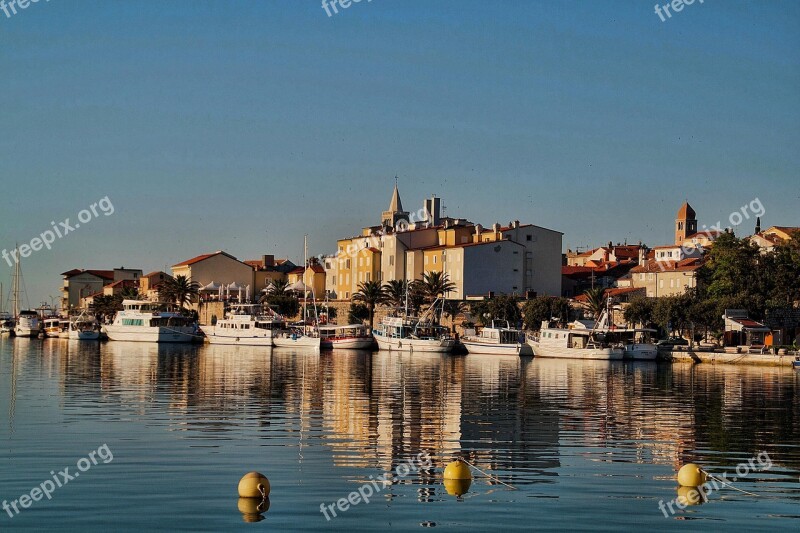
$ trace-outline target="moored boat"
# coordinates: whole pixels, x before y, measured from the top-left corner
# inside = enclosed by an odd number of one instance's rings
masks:
[[[69,323],[68,338],[74,340],[100,340],[100,327],[96,319],[92,316],[84,312],[79,315],[71,317]]]
[[[102,329],[111,341],[166,342],[191,342],[199,337],[197,325],[194,320],[181,314],[172,304],[135,300],[123,300],[123,310],[118,311],[112,324],[104,326]]]
[[[272,346],[274,331],[283,327],[283,319],[267,307],[255,304],[235,304],[229,309],[224,318],[219,320],[214,325],[200,326],[207,340],[211,344],[261,346]]]
[[[67,319],[63,319],[59,317],[49,317],[44,319],[44,336],[48,338],[64,338],[68,337],[69,322]]]
[[[619,344],[613,345],[606,340],[603,332],[593,329],[593,322],[576,320],[563,329],[548,321],[544,321],[538,336],[528,336],[528,342],[537,357],[550,358],[606,360],[621,360],[624,356],[624,347]]]
[[[490,326],[484,327],[476,334],[474,330],[466,332],[461,341],[469,353],[476,354],[505,355],[520,355],[527,356],[534,355],[531,347],[526,341],[526,335],[522,330],[511,328],[507,321],[499,321],[493,320]]]
[[[41,323],[37,312],[32,310],[21,310],[16,318],[14,329],[14,335],[18,337],[38,337],[42,330],[41,327]]]
[[[369,349],[373,347],[375,341],[372,336],[368,332],[366,326],[359,324],[352,324],[348,325],[336,325],[320,326],[319,331],[320,331],[321,347],[324,349]]]

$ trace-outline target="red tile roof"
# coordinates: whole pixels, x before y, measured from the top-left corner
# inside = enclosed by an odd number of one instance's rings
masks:
[[[114,270],[101,270],[89,269],[85,270],[79,269],[73,269],[68,271],[61,274],[63,276],[70,278],[80,274],[87,273],[105,279],[110,280],[114,280]]]
[[[217,251],[217,252],[206,254],[200,255],[188,260],[173,265],[173,267],[185,266],[189,266],[215,256],[219,255],[223,255],[233,260],[238,261],[235,257],[223,251]]]
[[[645,264],[634,267],[630,272],[635,273],[671,272],[693,271],[699,269],[703,264],[703,259],[699,258],[688,258],[678,262],[672,261],[662,261],[648,260]]]

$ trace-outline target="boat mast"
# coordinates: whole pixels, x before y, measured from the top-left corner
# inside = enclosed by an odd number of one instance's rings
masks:
[[[17,257],[13,278],[12,297],[12,307],[14,319],[19,316],[19,287],[20,265],[19,257]]]
[[[306,322],[307,316],[306,312],[307,292],[308,294],[306,283],[305,285],[306,272],[308,268],[307,249],[307,233],[304,236],[304,266],[302,278],[301,282],[303,286],[304,290],[303,306],[302,307],[303,313],[302,317],[303,323],[303,327],[307,332],[306,326]]]

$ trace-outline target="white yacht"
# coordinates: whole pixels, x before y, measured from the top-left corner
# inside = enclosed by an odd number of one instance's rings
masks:
[[[16,318],[14,329],[15,336],[20,337],[37,337],[41,332],[41,323],[38,314],[32,310],[21,310]]]
[[[348,325],[336,325],[320,326],[321,347],[325,349],[368,349],[372,348],[374,341],[373,337],[367,332],[367,327],[362,324],[352,324]]]
[[[611,317],[613,316],[611,303],[610,299],[593,328],[605,342],[614,345],[621,345],[624,350],[624,359],[635,360],[655,360],[658,354],[657,347],[652,341],[652,335],[656,330],[644,328],[628,328],[614,324]]]
[[[611,344],[605,337],[605,333],[594,328],[594,321],[582,320],[576,320],[564,328],[557,327],[555,323],[548,321],[543,322],[538,337],[529,336],[528,341],[537,357],[550,358],[581,359],[610,360],[621,360],[624,356],[624,347],[620,344]]]
[[[84,312],[79,315],[71,317],[69,323],[68,338],[74,340],[100,340],[100,328],[96,319],[92,316]]]
[[[226,313],[225,318],[219,320],[213,325],[200,327],[210,344],[260,346],[272,347],[273,343],[273,334],[275,330],[283,326],[283,320],[268,308],[258,304],[236,304],[231,306],[230,310]]]
[[[123,300],[123,310],[117,312],[113,323],[102,328],[111,341],[173,342],[191,342],[198,337],[198,328],[193,320],[181,314],[172,304],[135,300]]]
[[[529,356],[534,354],[531,346],[527,344],[525,333],[521,330],[512,328],[508,322],[493,320],[490,327],[483,327],[476,335],[475,330],[467,330],[460,340],[469,353],[478,354],[505,355],[516,355]]]
[[[455,342],[448,328],[420,318],[411,316],[403,317],[393,317],[389,316],[384,318],[374,332],[374,336],[380,350],[408,352],[424,352],[447,353],[452,352]]]

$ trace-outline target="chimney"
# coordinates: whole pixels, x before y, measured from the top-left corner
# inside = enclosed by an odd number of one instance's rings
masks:
[[[518,220],[514,220],[513,224],[513,228],[519,228],[520,224],[520,221]]]
[[[263,255],[262,258],[262,267],[264,268],[271,267],[275,266],[274,255]]]
[[[475,227],[475,233],[478,237],[482,233],[483,229],[481,225],[480,224],[476,224]]]
[[[495,233],[499,233],[500,231],[500,227],[501,227],[499,223],[494,223],[492,227],[492,229]]]
[[[435,196],[424,200],[423,207],[429,226],[438,226],[441,222],[441,199]]]

